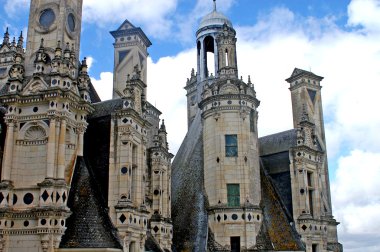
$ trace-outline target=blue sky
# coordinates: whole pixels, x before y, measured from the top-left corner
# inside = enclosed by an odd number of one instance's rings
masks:
[[[339,227],[339,237],[346,251],[380,251],[380,216],[380,191],[377,186],[380,179],[380,116],[376,109],[380,107],[380,28],[380,0],[217,0],[218,9],[230,18],[237,32],[238,44],[237,48],[239,72],[245,80],[251,75],[261,104],[259,108],[259,132],[261,136],[289,129],[292,125],[290,94],[285,80],[296,66],[326,77],[323,81],[323,101],[335,218],[342,223]],[[195,44],[195,33],[200,18],[212,10],[212,0],[111,0],[84,0],[83,24],[81,46],[81,57],[89,57],[90,73],[94,84],[103,98],[108,99],[111,93],[113,62],[113,41],[109,31],[115,30],[126,19],[143,29],[154,45],[149,50],[151,56],[148,67],[148,100],[162,111],[169,134],[169,144],[175,154],[186,132],[186,107],[184,85],[196,63]],[[2,4],[0,11],[0,28],[10,27],[10,34],[18,35],[22,29],[26,33],[29,0],[0,0]]]

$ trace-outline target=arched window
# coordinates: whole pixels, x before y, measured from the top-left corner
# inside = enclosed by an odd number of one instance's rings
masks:
[[[215,55],[214,46],[214,38],[211,36],[207,36],[204,40],[204,71],[205,77],[207,77],[211,75],[211,72],[214,76],[215,74],[215,58],[214,53]]]
[[[226,49],[225,52],[225,66],[229,66],[229,60],[228,49]]]

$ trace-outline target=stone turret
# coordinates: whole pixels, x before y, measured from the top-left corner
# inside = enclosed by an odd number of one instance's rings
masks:
[[[290,151],[290,170],[292,193],[293,216],[296,222],[296,229],[301,235],[306,245],[307,251],[341,251],[342,248],[337,239],[337,226],[339,223],[333,218],[331,201],[326,146],[324,128],[321,94],[321,87],[320,83],[324,78],[311,72],[295,68],[290,78],[286,80],[290,85],[293,113],[294,128],[297,130],[296,146],[292,147]],[[324,230],[318,231],[318,227],[324,226]]]

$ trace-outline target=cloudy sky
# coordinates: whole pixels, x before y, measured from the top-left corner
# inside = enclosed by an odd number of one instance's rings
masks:
[[[292,125],[290,96],[286,80],[295,66],[325,77],[323,83],[323,98],[334,212],[336,219],[341,222],[338,235],[346,251],[380,251],[380,191],[379,187],[380,175],[380,115],[376,109],[380,108],[380,0],[217,0],[218,10],[229,16],[237,31],[239,72],[246,81],[251,74],[260,103],[259,132],[261,136],[289,129]],[[200,18],[212,10],[212,0],[84,0],[84,20],[82,34],[81,57],[89,56],[91,64],[90,74],[102,98],[108,100],[111,96],[113,60],[112,36],[108,32],[116,29],[125,19],[142,28],[154,44],[149,51],[151,56],[148,68],[148,99],[162,111],[168,129],[171,151],[175,153],[186,133],[185,82],[196,63],[195,44],[195,34]],[[27,28],[28,0],[1,0],[0,28],[10,27],[10,33],[15,35]]]

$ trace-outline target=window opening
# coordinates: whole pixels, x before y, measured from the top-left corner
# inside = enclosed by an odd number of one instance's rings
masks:
[[[238,155],[238,148],[237,135],[225,135],[225,145],[226,157],[237,157]]]
[[[228,68],[229,64],[229,59],[228,55],[229,57],[228,53],[228,49],[226,49],[225,52],[225,66],[227,66]]]
[[[231,207],[239,207],[240,205],[240,185],[238,184],[227,184],[227,194],[228,206]]]

